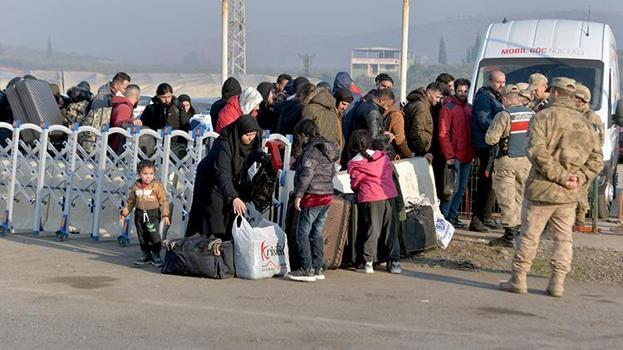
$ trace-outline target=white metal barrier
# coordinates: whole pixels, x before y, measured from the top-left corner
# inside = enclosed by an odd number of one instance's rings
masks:
[[[164,235],[182,236],[185,230],[191,205],[197,164],[206,155],[217,134],[199,127],[189,133],[168,128],[163,130],[108,128],[100,130],[87,126],[69,128],[58,125],[41,127],[33,124],[12,125],[0,122],[0,129],[7,129],[13,133],[5,147],[0,146],[0,209],[2,213],[1,232],[15,232],[17,225],[21,231],[30,226],[34,235],[42,231],[56,231],[58,239],[65,239],[74,231],[88,232],[93,240],[121,232],[117,238],[121,245],[128,244],[132,226],[127,218],[123,226],[118,223],[119,212],[127,199],[129,189],[137,177],[135,169],[138,162],[143,159],[150,159],[157,164],[157,177],[161,179],[168,194],[172,209],[172,225]],[[272,133],[267,140],[278,140],[285,145],[283,168],[279,173],[280,181],[272,209],[279,224],[284,225],[288,198],[291,187],[286,179],[292,175],[288,168],[292,145],[292,137]],[[95,146],[90,153],[80,145],[78,135],[90,131],[98,137]],[[19,136],[25,129],[40,136],[31,143],[25,143]],[[118,138],[121,144],[117,153],[108,145],[111,137]],[[175,154],[172,144],[178,151],[182,143],[181,154]],[[147,141],[151,140],[151,148],[146,146]]]

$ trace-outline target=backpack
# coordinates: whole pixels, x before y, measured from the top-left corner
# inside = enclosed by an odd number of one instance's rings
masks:
[[[64,117],[63,125],[70,127],[75,123],[79,123],[84,120],[86,115],[86,111],[89,105],[89,100],[84,100],[79,102],[73,102],[67,105],[66,111]]]
[[[86,116],[82,120],[78,120],[78,123],[82,126],[91,126],[99,130],[101,130],[104,125],[109,125],[111,118],[112,111],[112,107],[97,108],[99,109],[90,110]],[[91,132],[83,132],[78,135],[78,140],[79,144],[83,147],[86,152],[92,153],[95,148],[95,145],[97,141],[97,135]]]
[[[273,166],[272,161],[269,155],[263,152],[257,162],[259,164],[259,168],[255,175],[251,181],[251,200],[258,211],[262,212],[268,208],[272,203],[273,195],[274,195],[278,180],[277,171]]]

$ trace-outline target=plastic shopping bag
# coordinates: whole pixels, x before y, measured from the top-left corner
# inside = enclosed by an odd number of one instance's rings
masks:
[[[237,276],[242,278],[253,279],[269,278],[277,275],[281,276],[289,272],[289,258],[286,234],[279,226],[266,220],[262,220],[258,225],[254,227],[242,216],[237,216],[232,229],[232,233],[234,241],[234,262]]]

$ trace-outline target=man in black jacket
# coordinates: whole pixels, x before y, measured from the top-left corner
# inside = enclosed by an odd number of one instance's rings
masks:
[[[395,95],[391,89],[385,89],[381,90],[377,90],[376,94],[372,100],[363,102],[356,109],[353,116],[353,130],[364,129],[369,131],[373,139],[373,148],[380,150],[385,150],[391,143],[393,136],[391,133],[385,131],[383,115],[386,109],[390,108],[395,102]]]

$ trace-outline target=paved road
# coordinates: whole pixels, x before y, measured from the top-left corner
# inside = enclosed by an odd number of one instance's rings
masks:
[[[542,291],[548,281],[536,278],[530,280],[530,295],[520,296],[496,291],[497,282],[506,275],[405,266],[405,273],[399,277],[379,271],[373,275],[364,275],[345,270],[328,272],[326,281],[305,284],[275,279],[256,281],[233,279],[221,281],[161,275],[155,269],[127,267],[137,253],[137,247],[120,248],[113,242],[93,243],[83,237],[59,244],[51,237],[34,238],[27,235],[14,235],[0,239],[0,347],[4,349],[62,349],[257,348],[336,348],[399,349],[492,348],[507,349],[578,348],[621,348],[623,344],[623,288],[569,282],[567,296],[561,300],[548,297]]]

